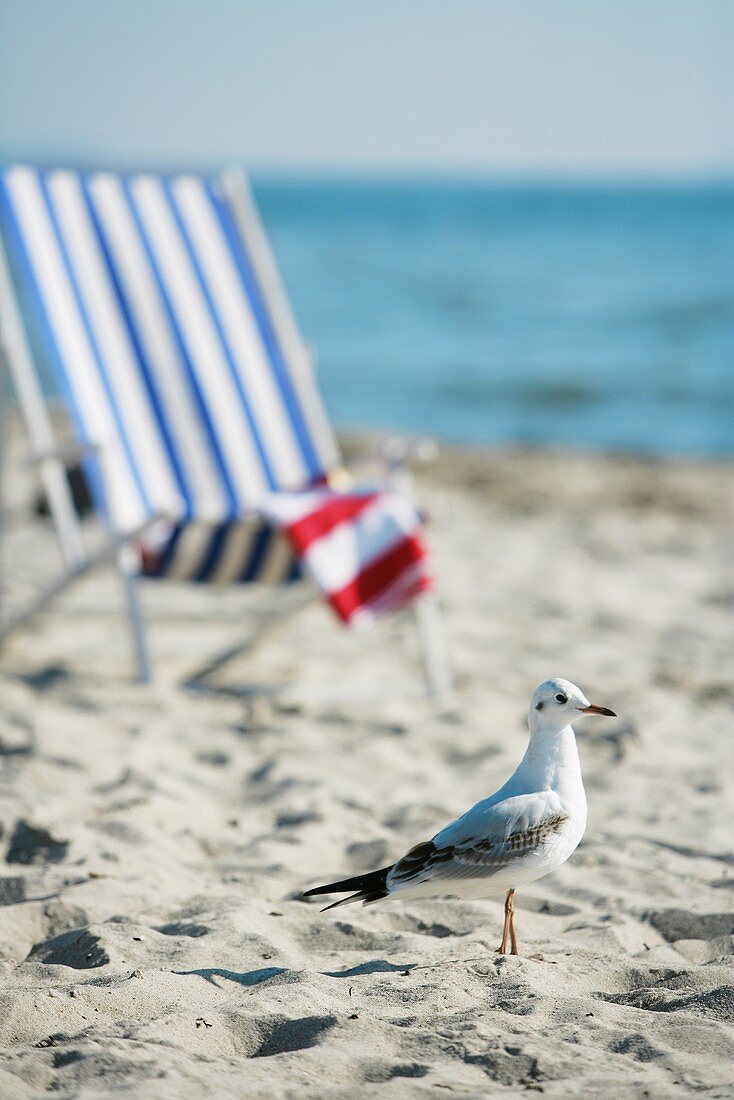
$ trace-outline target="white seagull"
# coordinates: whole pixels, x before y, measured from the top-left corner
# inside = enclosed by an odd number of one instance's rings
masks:
[[[617,717],[611,709],[591,704],[579,688],[565,679],[554,678],[539,685],[532,698],[528,718],[530,740],[520,764],[506,783],[490,797],[483,799],[429,840],[414,847],[395,863],[376,871],[311,889],[304,896],[355,891],[330,905],[326,909],[360,901],[366,905],[390,897],[411,898],[440,895],[477,899],[506,891],[504,926],[499,952],[507,953],[508,937],[512,954],[518,954],[518,943],[514,925],[514,896],[516,888],[547,876],[569,858],[585,833],[587,806],[572,721],[581,715],[596,714]]]

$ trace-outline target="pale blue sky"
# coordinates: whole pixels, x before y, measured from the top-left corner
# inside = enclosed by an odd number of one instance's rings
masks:
[[[69,162],[209,164],[238,159],[259,170],[499,172],[517,175],[599,174],[657,176],[734,175],[734,0],[259,0],[0,0],[0,157]]]

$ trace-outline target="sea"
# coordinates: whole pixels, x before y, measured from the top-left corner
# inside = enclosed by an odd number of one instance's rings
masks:
[[[514,443],[669,454],[725,455],[734,452],[734,183],[675,186],[550,185],[422,180],[256,180],[253,187],[301,328],[315,356],[320,385],[332,417],[339,426],[433,435],[449,441],[482,444]]]

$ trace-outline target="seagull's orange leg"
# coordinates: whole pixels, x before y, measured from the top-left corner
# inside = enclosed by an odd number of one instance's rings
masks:
[[[507,892],[506,906],[509,905],[509,928],[511,948],[511,955],[519,955],[518,942],[515,930],[514,921],[514,888]]]
[[[514,889],[510,889],[507,893],[504,908],[504,921],[502,939],[498,952],[503,954],[507,954],[507,943],[509,935],[511,945],[512,954],[517,954],[517,943],[514,930],[513,920],[514,910],[513,905]]]

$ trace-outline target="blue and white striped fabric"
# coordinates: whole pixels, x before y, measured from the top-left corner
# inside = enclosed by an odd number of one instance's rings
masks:
[[[107,172],[42,171],[17,165],[0,174],[0,225],[36,329],[40,332],[81,440],[101,448],[103,478],[97,460],[88,460],[87,471],[96,504],[117,533],[133,532],[153,516],[163,516],[176,527],[164,557],[166,574],[203,580],[250,579],[263,573],[276,580],[291,574],[293,563],[281,538],[256,519],[259,506],[269,492],[299,488],[318,480],[338,463],[338,453],[303,349],[283,310],[267,245],[245,191],[239,206],[225,177],[123,175]]]

